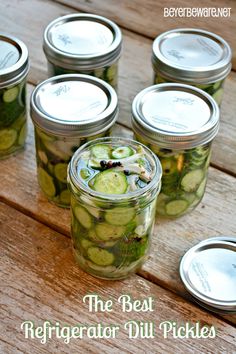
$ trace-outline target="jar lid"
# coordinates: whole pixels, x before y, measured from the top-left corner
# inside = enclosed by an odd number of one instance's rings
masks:
[[[118,111],[118,99],[115,90],[108,84],[102,80],[91,76],[79,74],[65,74],[48,79],[39,84],[34,90],[31,96],[31,117],[35,124],[47,131],[61,135],[74,135],[84,137],[100,133],[110,128],[114,123],[117,117]]]
[[[4,34],[0,34],[0,88],[9,85],[16,83],[22,79],[27,74],[29,69],[28,56],[28,52],[27,48],[23,42],[14,37],[10,35]]]
[[[204,307],[214,311],[236,312],[236,237],[228,237],[212,238],[201,242],[186,252],[180,263],[180,276],[185,287],[197,302]]]
[[[175,84],[169,83],[167,84],[160,84],[151,86],[141,91],[135,98],[132,105],[132,124],[134,130],[145,138],[148,142],[159,145],[164,148],[177,149],[187,149],[204,144],[212,140],[218,132],[219,122],[219,110],[218,106],[212,97],[205,92],[192,86],[181,84]]]
[[[122,36],[121,31],[115,23],[103,17],[90,14],[71,14],[56,19],[49,24],[45,30],[44,35],[44,41],[43,48],[48,60],[57,65],[62,65],[69,69],[86,70],[92,69],[96,67],[101,67],[110,64],[119,58],[121,51]]]
[[[153,43],[153,49],[152,62],[155,69],[164,75],[172,79],[197,84],[214,82],[225,78],[231,70],[231,59],[232,55],[230,47],[226,41],[219,36],[204,30],[187,28],[185,29],[176,29],[163,33],[156,38]]]

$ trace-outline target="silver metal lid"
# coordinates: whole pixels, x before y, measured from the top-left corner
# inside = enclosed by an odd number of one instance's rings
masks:
[[[108,84],[102,80],[91,76],[79,74],[67,74],[54,77],[44,81],[35,88],[31,96],[31,116],[34,124],[50,132],[61,135],[74,135],[84,137],[100,133],[110,128],[114,123],[117,117],[118,111],[118,99],[115,90]]]
[[[171,84],[162,84],[154,85],[143,90],[135,97],[132,106],[132,124],[134,131],[140,134],[149,142],[153,144],[157,144],[164,148],[177,149],[187,149],[204,144],[212,140],[218,132],[219,124],[219,110],[218,106],[212,97],[205,92],[201,90],[191,86],[183,84]]]
[[[122,35],[121,31],[115,23],[103,17],[90,14],[71,14],[58,18],[50,23],[45,30],[43,48],[47,59],[54,64],[65,67],[69,69],[80,70],[87,70],[107,65],[112,63],[118,59],[121,53]]]
[[[152,63],[155,71],[158,71],[172,80],[189,83],[208,83],[223,79],[227,76],[231,69],[231,61],[232,55],[230,47],[226,41],[219,36],[207,31],[203,30],[188,28],[180,29],[176,29],[163,33],[154,40],[153,45]]]
[[[210,309],[231,312],[236,312],[236,243],[231,241],[231,237],[226,241],[219,239],[212,239],[206,240],[191,248],[183,257],[180,263],[180,276],[186,288],[199,304]]]
[[[23,42],[14,37],[10,35],[4,34],[0,34],[0,88],[19,82],[23,78],[27,75],[29,68],[28,56],[28,52],[27,48]]]

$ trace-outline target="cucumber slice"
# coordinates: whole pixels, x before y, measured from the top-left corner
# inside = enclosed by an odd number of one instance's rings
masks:
[[[82,179],[86,180],[87,179],[91,176],[91,171],[90,173],[89,169],[85,168],[82,168],[80,171],[80,175]]]
[[[110,147],[107,145],[103,144],[99,144],[95,146],[94,145],[91,149],[92,156],[98,159],[109,159],[110,157]]]
[[[215,82],[213,86],[213,90],[215,91],[219,89],[222,84],[222,80]]]
[[[5,91],[3,95],[3,101],[7,103],[13,102],[17,97],[18,95],[19,90],[17,86],[16,86],[14,87],[13,87]]]
[[[7,150],[11,148],[14,144],[16,142],[17,136],[17,131],[14,129],[10,129],[4,129],[0,130],[0,150]]]
[[[86,206],[88,205],[84,206],[89,213],[93,216],[98,219],[100,216],[100,210],[98,208],[91,206]]]
[[[126,146],[122,146],[117,148],[112,151],[112,157],[115,159],[120,159],[128,157],[134,154],[133,150],[130,147]]]
[[[90,247],[94,246],[94,244],[90,241],[86,239],[83,238],[83,240],[82,238],[80,242],[82,247],[83,248],[86,250]]]
[[[116,225],[126,225],[130,222],[131,222],[135,215],[136,214],[134,209],[132,208],[122,208],[116,207],[116,208],[109,210],[105,213],[105,219],[109,224]]]
[[[67,154],[62,151],[58,148],[57,141],[46,141],[45,139],[44,144],[45,148],[55,156],[65,161],[68,161],[70,159],[70,155]]]
[[[39,184],[44,193],[49,197],[54,197],[56,193],[56,189],[53,182],[53,179],[43,168],[39,167],[38,170],[38,178]]]
[[[55,165],[54,170],[55,177],[61,182],[66,183],[67,181],[67,169],[68,165],[65,163],[59,163]]]
[[[108,82],[113,81],[114,79],[117,75],[117,73],[118,69],[116,64],[114,65],[112,65],[107,69],[106,74]]]
[[[27,133],[27,126],[26,121],[25,123],[22,127],[19,133],[18,142],[18,144],[22,146],[23,145],[24,145]]]
[[[96,234],[100,240],[107,241],[109,241],[115,239],[119,239],[119,238],[124,236],[126,229],[125,227],[121,225],[119,226],[111,225],[104,222],[99,224],[98,223],[95,227],[95,230]]]
[[[175,159],[171,159],[171,158],[169,159],[162,159],[161,161],[163,173],[163,176],[168,176],[174,174],[172,173],[178,172],[177,167],[177,161]]]
[[[76,218],[79,222],[84,228],[89,229],[91,228],[93,224],[91,215],[82,207],[78,206],[74,209],[74,213]]]
[[[60,202],[65,205],[70,205],[70,197],[71,199],[70,191],[67,189],[63,190],[60,194]]]
[[[207,180],[206,179],[205,177],[200,184],[196,192],[196,196],[199,198],[201,198],[203,196],[205,189]]]
[[[114,255],[110,252],[104,249],[97,247],[89,247],[87,251],[88,257],[92,262],[100,266],[107,266],[112,264],[113,263],[115,259]]]
[[[94,183],[91,187],[96,191],[106,194],[124,194],[126,191],[128,187],[127,179],[124,173],[122,172],[117,172],[111,169],[103,172],[98,173],[95,177]]]
[[[181,187],[184,191],[189,192],[193,192],[197,190],[200,184],[204,177],[204,171],[201,169],[197,169],[192,171],[191,171],[184,176],[181,181]]]
[[[41,150],[38,150],[37,153],[38,156],[41,161],[46,165],[47,165],[48,161],[48,160],[47,156],[45,152]],[[50,172],[53,172],[54,168],[53,170]]]
[[[167,203],[165,208],[166,212],[167,215],[172,216],[176,216],[181,214],[185,211],[187,210],[188,206],[188,202],[186,200],[180,199],[178,200],[173,200]]]
[[[36,128],[36,132],[39,137],[44,141],[42,142],[52,142],[56,140],[56,138],[54,136],[46,134],[46,133],[41,130]]]
[[[101,242],[101,241],[98,237],[94,229],[93,228],[89,230],[88,235],[89,239],[95,242]]]
[[[93,159],[89,159],[88,166],[89,167],[91,167],[93,169],[101,169],[101,166],[100,161],[96,160],[92,158]]]
[[[212,96],[218,104],[220,104],[222,100],[223,96],[223,88],[220,88],[219,90],[215,92]]]

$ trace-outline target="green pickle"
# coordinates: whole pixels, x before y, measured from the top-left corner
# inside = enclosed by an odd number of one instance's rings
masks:
[[[75,73],[80,74],[84,74],[96,77],[105,81],[111,85],[114,89],[117,89],[118,73],[118,62],[112,64],[112,65],[100,68],[97,68],[93,70],[72,70],[64,68],[48,62],[48,72],[49,76],[55,76],[65,74],[73,74]]]
[[[84,146],[77,151],[70,163],[68,181],[72,196],[71,201],[72,224],[71,229],[74,254],[78,264],[82,269],[95,276],[106,279],[121,279],[126,277],[137,270],[146,259],[149,250],[155,215],[156,201],[160,187],[161,169],[159,161],[151,151],[142,145],[129,139],[111,138],[99,139]],[[85,174],[85,169],[90,172]]]
[[[36,158],[37,162],[37,171],[39,184],[42,190],[48,199],[52,201],[56,204],[61,207],[69,208],[70,204],[70,193],[67,187],[67,172],[68,164],[73,154],[80,146],[88,141],[91,137],[87,138],[63,137],[58,136],[51,133],[47,133],[38,127],[35,127]],[[107,131],[92,137],[102,137],[109,134]]]
[[[204,91],[213,97],[219,106],[220,106],[223,98],[223,91],[225,79],[221,80],[219,80],[219,81],[207,84],[197,84],[191,83],[191,85],[203,90]],[[154,84],[167,83],[173,82],[173,80],[166,78],[158,73],[155,73],[154,76]]]
[[[163,216],[170,217],[179,217],[194,209],[199,204],[203,197],[205,190],[210,159],[211,151],[211,143],[208,143],[202,146],[186,150],[172,150],[159,148],[155,145],[145,142],[145,145],[154,151],[159,158],[162,166],[163,175],[162,176],[162,184],[161,191],[158,197],[157,204],[157,213]],[[142,137],[135,132],[135,140],[144,142]]]
[[[19,150],[23,149],[27,132],[26,119],[26,105],[25,84],[26,86],[25,80],[20,83],[16,85],[0,89],[0,159],[7,157],[11,154]]]

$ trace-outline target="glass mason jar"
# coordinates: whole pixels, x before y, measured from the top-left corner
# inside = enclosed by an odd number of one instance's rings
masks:
[[[216,101],[220,106],[223,96],[223,86],[225,79],[230,72],[231,68],[231,59],[232,55],[230,47],[226,41],[219,36],[207,31],[196,29],[175,29],[161,34],[154,40],[153,45],[152,62],[154,73],[154,84],[170,82],[182,83],[195,86],[209,93]]]
[[[163,216],[173,218],[181,216],[193,210],[200,202],[204,194],[207,180],[207,175],[211,151],[211,144],[218,131],[219,121],[219,109],[217,104],[214,99],[204,91],[188,85],[180,84],[159,84],[147,88],[142,91],[135,97],[132,107],[132,124],[134,135],[136,139],[149,147],[159,158],[161,162],[163,171],[161,192],[160,192],[157,203],[157,212]]]
[[[31,115],[35,128],[35,139],[38,181],[41,188],[44,193],[49,200],[62,207],[70,207],[70,194],[67,188],[67,166],[73,154],[79,146],[92,139],[109,135],[111,128],[115,122],[118,112],[118,101],[116,93],[110,85],[99,79],[89,76],[77,74],[72,74],[53,77],[39,84],[32,93],[31,100]]]
[[[27,48],[23,42],[12,36],[0,34],[0,159],[5,158],[14,153],[24,148],[25,140],[27,132],[26,101],[26,77],[29,69],[28,54]]]
[[[56,19],[49,24],[45,30],[43,48],[48,61],[48,70],[49,76],[71,73],[80,73],[94,76],[104,80],[116,89],[117,88],[118,68],[118,60],[121,54],[122,34],[118,26],[113,22],[103,17],[90,14],[71,14]]]
[[[77,262],[83,270],[97,277],[108,279],[119,279],[124,278],[136,271],[145,260],[149,251],[155,215],[156,200],[160,189],[161,167],[159,160],[150,150],[138,142],[128,139],[114,137],[112,138],[97,139],[86,144],[76,151],[70,163],[68,173],[68,182],[71,192],[71,208],[72,224],[71,229],[74,255]]]

